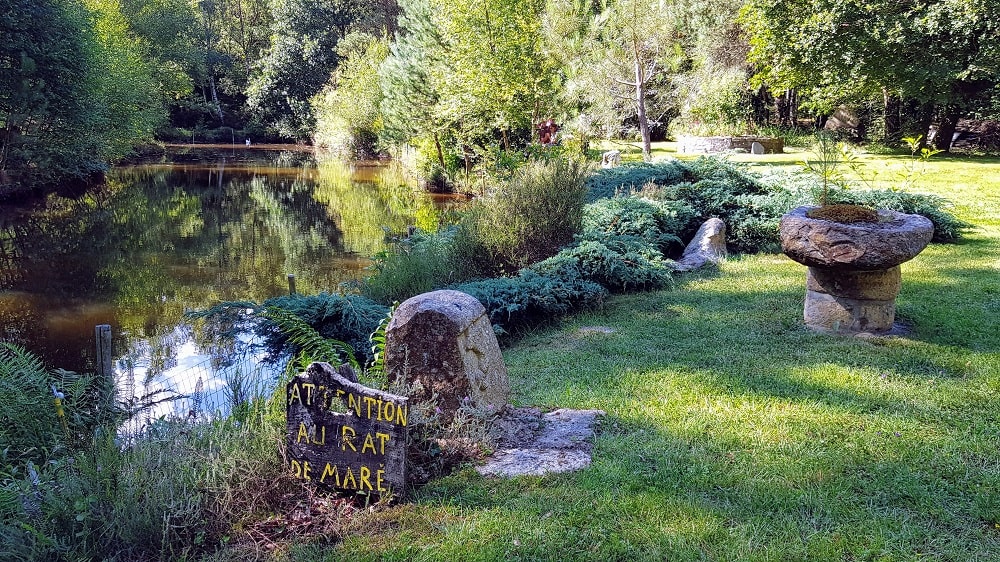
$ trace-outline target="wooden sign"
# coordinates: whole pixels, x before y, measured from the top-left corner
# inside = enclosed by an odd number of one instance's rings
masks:
[[[405,470],[408,406],[408,399],[358,384],[352,370],[345,366],[335,369],[326,363],[314,363],[287,384],[287,443],[291,469],[296,477],[330,487],[382,495],[389,492],[402,494],[405,489],[406,476]]]

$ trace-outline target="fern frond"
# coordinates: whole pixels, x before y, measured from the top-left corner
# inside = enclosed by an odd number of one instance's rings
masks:
[[[369,340],[371,344],[372,359],[369,363],[365,373],[368,379],[374,381],[384,388],[388,382],[385,367],[385,360],[384,353],[386,345],[386,330],[395,312],[399,305],[399,301],[395,301],[392,305],[387,313],[379,323],[375,331],[370,335]]]
[[[338,340],[326,338],[299,317],[292,313],[277,307],[268,306],[263,315],[276,325],[279,331],[284,334],[288,341],[299,350],[298,357],[300,361],[324,361],[338,363],[345,361],[358,371],[361,366],[356,358],[352,347],[348,344]]]

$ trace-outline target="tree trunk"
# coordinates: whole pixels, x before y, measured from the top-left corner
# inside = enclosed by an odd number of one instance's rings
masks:
[[[790,121],[787,91],[779,96],[775,96],[775,108],[779,126],[786,127],[788,126]]]
[[[215,104],[220,121],[220,125],[225,125],[223,110],[219,101],[215,84],[214,77],[210,73],[209,77],[210,89],[213,103]]]
[[[957,125],[960,114],[955,105],[949,105],[946,109],[939,126],[934,141],[934,148],[945,152],[949,152],[951,147],[953,138]]]
[[[651,161],[651,146],[648,120],[646,112],[645,89],[645,79],[643,69],[638,56],[635,63],[635,68],[636,84],[635,89],[638,124],[642,141],[643,160],[647,162]]]
[[[798,116],[797,111],[798,107],[797,92],[794,88],[787,91],[788,101],[789,127],[797,127],[798,123]]]
[[[443,157],[443,153],[439,138],[438,132],[435,132],[433,136],[437,155],[438,161],[443,171],[445,168],[445,162]]]
[[[921,149],[926,147],[929,132],[934,112],[935,104],[931,102],[925,102],[920,109],[920,120],[918,124],[918,134],[920,139],[919,148]]]
[[[902,137],[900,113],[900,109],[901,99],[896,93],[891,91],[887,88],[883,88],[884,116],[883,120],[884,126],[881,142],[887,146],[892,147],[898,146]]]

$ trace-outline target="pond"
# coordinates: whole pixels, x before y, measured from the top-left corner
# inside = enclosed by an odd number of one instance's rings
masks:
[[[43,202],[21,207],[0,206],[0,340],[18,344],[41,357],[49,367],[83,372],[95,369],[95,325],[111,325],[117,377],[128,388],[142,387],[146,393],[207,394],[224,386],[234,364],[245,373],[255,358],[234,358],[232,348],[210,340],[185,320],[184,312],[205,309],[222,301],[262,301],[288,292],[290,273],[299,293],[335,292],[341,283],[365,276],[370,256],[386,248],[388,235],[405,232],[409,225],[432,229],[449,199],[437,199],[416,189],[397,165],[318,159],[310,150],[292,146],[225,147],[171,148],[163,161],[113,169],[102,188],[73,199],[51,196]]]

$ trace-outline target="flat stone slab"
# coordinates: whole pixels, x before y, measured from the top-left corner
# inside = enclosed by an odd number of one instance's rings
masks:
[[[581,410],[559,409],[542,416],[540,431],[529,441],[518,447],[499,450],[483,465],[476,468],[481,475],[508,477],[528,475],[540,476],[545,474],[569,472],[582,469],[590,465],[595,431],[599,416],[603,416],[605,412],[598,410]]]

